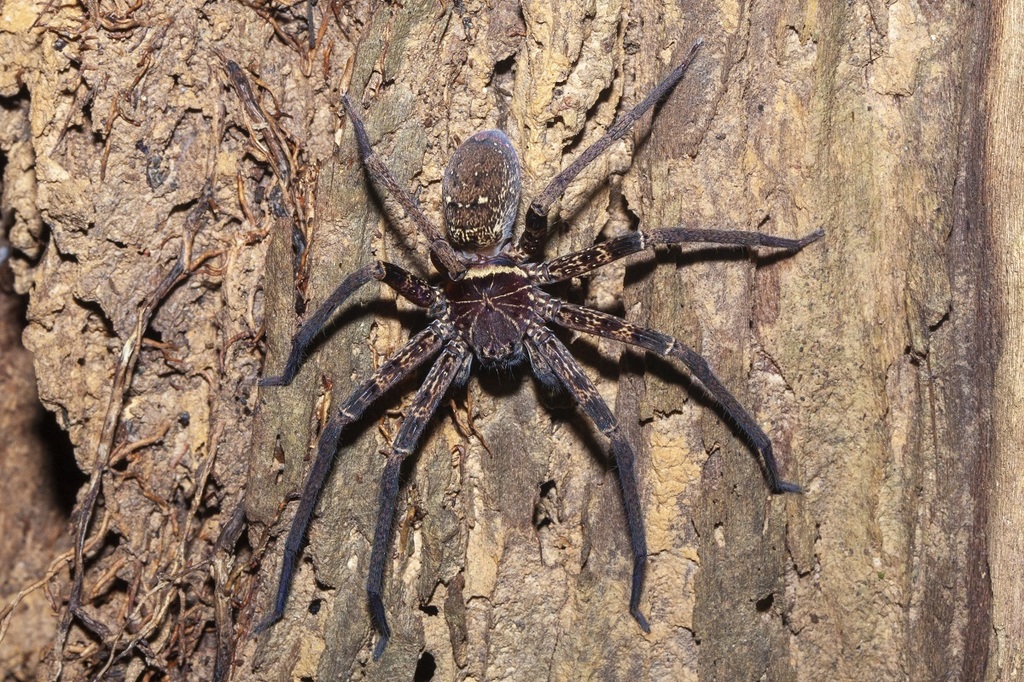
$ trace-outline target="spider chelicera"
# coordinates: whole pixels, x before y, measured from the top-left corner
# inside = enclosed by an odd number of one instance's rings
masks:
[[[634,467],[635,452],[623,435],[612,412],[574,358],[548,325],[604,337],[681,361],[760,454],[772,493],[799,492],[799,486],[780,479],[770,439],[712,372],[704,358],[677,340],[600,311],[565,302],[545,292],[541,287],[580,276],[619,259],[661,245],[692,242],[772,247],[795,252],[824,235],[820,229],[799,239],[786,239],[757,232],[669,228],[633,232],[546,262],[530,262],[546,238],[548,209],[578,174],[679,82],[701,44],[698,40],[681,63],[640,103],[617,119],[607,132],[550,182],[528,208],[523,233],[514,245],[511,236],[520,204],[521,174],[518,156],[509,139],[497,129],[475,133],[456,149],[441,180],[446,237],[430,222],[371,147],[362,122],[347,95],[341,100],[353,126],[363,164],[374,181],[388,190],[426,239],[445,280],[438,287],[394,264],[377,260],[350,274],[297,331],[282,375],[262,379],[262,386],[290,384],[307,349],[337,309],[359,288],[375,279],[426,310],[432,321],[366,379],[333,411],[320,436],[316,458],[308,475],[286,543],[274,610],[255,629],[261,632],[282,617],[301,545],[345,427],[359,419],[374,401],[426,362],[434,360],[401,425],[388,454],[380,486],[379,511],[370,560],[367,590],[371,620],[379,635],[373,658],[379,658],[391,637],[383,601],[383,576],[395,512],[401,465],[410,454],[449,388],[467,382],[474,355],[481,365],[514,366],[527,359],[534,374],[545,387],[568,392],[609,440],[620,479],[633,556],[630,613],[646,633],[650,627],[639,607],[645,574],[647,551],[645,528]]]

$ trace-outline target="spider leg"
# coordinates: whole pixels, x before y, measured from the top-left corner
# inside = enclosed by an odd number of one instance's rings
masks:
[[[524,257],[528,257],[540,248],[547,235],[547,216],[551,206],[562,194],[579,173],[613,143],[622,137],[646,112],[667,95],[682,78],[693,60],[703,41],[697,40],[690,49],[683,61],[650,92],[647,97],[626,113],[619,116],[603,136],[589,147],[567,167],[553,179],[531,203],[525,219],[525,229],[516,245],[516,251]]]
[[[411,302],[422,307],[429,308],[439,301],[441,294],[425,281],[396,265],[381,261],[377,261],[361,268],[350,274],[307,320],[301,326],[294,336],[284,371],[281,375],[265,377],[260,380],[260,386],[289,385],[299,370],[303,358],[307,349],[337,309],[354,293],[373,278],[391,287]]]
[[[458,280],[464,275],[466,267],[457,257],[453,249],[438,229],[422,212],[416,201],[405,189],[401,187],[390,170],[373,150],[363,124],[347,94],[342,96],[342,103],[353,125],[361,158],[372,179],[384,186],[391,195],[403,208],[406,214],[426,238],[430,249],[451,279]]]
[[[406,457],[411,454],[423,432],[451,384],[464,379],[469,367],[470,357],[468,349],[462,342],[449,342],[433,366],[415,397],[390,449],[380,485],[379,512],[371,554],[367,587],[369,606],[372,621],[380,636],[373,653],[374,660],[379,659],[387,645],[391,635],[387,621],[383,599],[384,572],[400,482],[399,477],[401,466]]]
[[[564,389],[563,384],[558,375],[554,373],[544,356],[537,352],[532,345],[528,344],[525,346],[533,375],[549,394],[556,395],[561,393]]]
[[[771,441],[757,423],[717,378],[704,358],[671,336],[630,323],[615,316],[591,309],[563,302],[557,302],[558,307],[549,318],[552,322],[566,328],[596,335],[640,347],[665,357],[672,357],[681,361],[734,422],[763,459],[769,487],[773,493],[796,493],[802,491],[798,485],[782,480],[779,475]]]
[[[610,239],[591,247],[546,262],[523,267],[538,284],[548,284],[579,276],[622,258],[656,246],[694,242],[737,245],[749,247],[764,246],[796,252],[824,236],[824,232],[821,228],[798,239],[783,238],[758,232],[731,230],[710,230],[676,227],[656,229],[649,232],[638,231]]]
[[[346,426],[359,419],[366,409],[385,392],[436,354],[451,333],[440,321],[435,321],[412,339],[384,363],[366,380],[335,410],[321,433],[316,457],[306,480],[295,516],[286,541],[274,609],[253,631],[258,634],[282,618],[299,553],[313,512],[327,476],[331,469],[342,431]]]
[[[616,419],[589,379],[567,349],[549,329],[538,324],[530,328],[528,341],[537,355],[544,358],[550,370],[557,377],[594,423],[609,439],[618,470],[623,496],[633,555],[633,574],[630,603],[630,612],[644,632],[650,632],[648,621],[639,608],[642,589],[645,582],[647,550],[645,527],[634,464],[636,456],[633,449],[621,432]]]

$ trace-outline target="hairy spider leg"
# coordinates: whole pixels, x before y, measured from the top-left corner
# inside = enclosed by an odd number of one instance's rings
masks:
[[[664,357],[671,357],[681,361],[737,426],[750,443],[762,457],[769,486],[773,493],[799,493],[802,489],[797,485],[780,479],[771,440],[755,421],[717,378],[704,358],[681,342],[668,335],[630,323],[615,316],[588,308],[552,299],[552,303],[559,306],[549,319],[556,324],[565,328],[592,334],[642,348]]]
[[[320,436],[316,458],[309,473],[286,541],[274,610],[254,629],[255,634],[261,632],[278,621],[283,615],[300,549],[322,488],[333,463],[343,429],[360,418],[367,408],[389,389],[439,352],[447,339],[455,333],[440,321],[435,320],[386,361],[335,410]]]
[[[524,230],[516,245],[515,252],[525,258],[539,251],[547,236],[547,216],[551,206],[563,193],[580,172],[612,144],[619,139],[651,108],[668,94],[682,78],[692,62],[703,41],[697,39],[679,65],[671,72],[639,103],[629,111],[619,116],[603,136],[586,149],[567,167],[554,178],[531,203],[526,215]]]
[[[388,167],[373,150],[363,124],[347,94],[342,96],[342,103],[353,125],[361,158],[364,165],[372,180],[384,186],[391,195],[403,208],[406,214],[426,238],[431,251],[451,279],[458,280],[465,274],[466,266],[457,257],[453,248],[445,239],[442,233],[423,213],[415,199],[405,189],[401,187]]]
[[[715,375],[703,357],[677,340],[667,335],[632,324],[612,315],[562,302],[551,297],[547,319],[561,326],[638,346],[666,357],[673,357],[680,360],[736,425],[764,461],[766,478],[773,493],[801,492],[798,485],[780,479],[770,439]],[[656,246],[695,242],[736,245],[750,247],[763,246],[796,252],[821,238],[825,231],[819,229],[798,239],[783,238],[759,232],[698,229],[675,227],[655,229],[649,232],[637,231],[543,263],[524,266],[524,270],[537,284],[549,284],[580,276],[614,261]]]
[[[646,559],[648,554],[644,521],[634,464],[636,454],[621,432],[615,417],[590,380],[562,342],[547,328],[539,324],[533,324],[529,330],[528,343],[536,354],[544,358],[548,367],[558,378],[597,427],[609,438],[616,463],[622,491],[633,555],[633,576],[630,603],[630,612],[644,632],[650,632],[648,621],[640,610],[640,600],[646,573]]]
[[[609,239],[594,246],[541,263],[522,266],[533,281],[539,284],[549,284],[580,276],[624,257],[661,245],[699,242],[706,243],[736,245],[750,247],[763,246],[784,249],[795,253],[824,236],[824,231],[819,229],[798,239],[783,238],[759,232],[723,230],[697,229],[676,227],[655,229],[648,232],[638,231]]]
[[[461,340],[452,340],[447,343],[415,396],[390,449],[382,476],[379,500],[379,512],[370,559],[367,587],[370,615],[380,637],[373,653],[374,660],[378,660],[387,646],[391,633],[387,621],[383,598],[384,572],[388,548],[390,543],[397,496],[400,484],[399,477],[402,462],[411,454],[423,432],[450,386],[454,383],[464,382],[467,377],[471,359],[469,348]]]
[[[258,384],[262,386],[289,385],[297,373],[307,350],[337,309],[354,293],[371,280],[375,279],[389,286],[401,295],[420,307],[429,308],[437,303],[441,294],[424,280],[393,264],[382,261],[377,261],[352,272],[301,326],[294,336],[284,371],[281,375],[262,378]]]

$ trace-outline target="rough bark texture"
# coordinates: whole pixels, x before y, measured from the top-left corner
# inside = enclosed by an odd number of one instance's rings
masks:
[[[39,4],[4,2],[0,25],[0,153],[3,229],[14,251],[6,263],[29,310],[3,301],[0,342],[3,496],[21,516],[0,514],[0,664],[11,679],[284,679],[1009,680],[1024,674],[1024,484],[1021,477],[1024,410],[1021,118],[1024,0],[969,4],[898,0],[657,3],[643,1],[316,3],[314,47],[310,49],[306,8],[221,2]],[[442,408],[406,469],[386,578],[386,605],[395,635],[382,660],[374,662],[364,589],[385,445],[399,424],[416,379],[382,401],[345,439],[315,517],[283,621],[256,638],[250,632],[272,602],[284,537],[325,416],[352,388],[425,321],[425,316],[372,283],[347,306],[289,388],[257,388],[257,377],[281,370],[295,326],[349,272],[377,256],[432,277],[426,246],[395,204],[368,184],[338,100],[349,92],[379,153],[437,223],[442,168],[458,143],[480,128],[502,127],[520,150],[529,197],[659,80],[699,37],[705,41],[694,66],[667,101],[589,168],[566,194],[546,254],[563,254],[625,231],[690,222],[795,237],[824,226],[826,239],[787,259],[720,248],[664,250],[606,268],[561,294],[670,333],[699,351],[772,437],[786,478],[805,486],[804,495],[769,496],[757,460],[678,366],[585,337],[570,342],[635,444],[651,554],[643,605],[653,629],[645,636],[627,613],[631,562],[619,487],[601,435],[569,405],[549,404],[525,372],[477,375]],[[39,462],[52,441],[33,442],[31,382],[12,340],[22,324],[41,399],[67,433],[86,481],[68,527]]]

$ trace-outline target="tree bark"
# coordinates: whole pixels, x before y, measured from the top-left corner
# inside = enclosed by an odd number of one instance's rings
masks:
[[[1,31],[3,209],[17,287],[30,295],[24,343],[34,354],[40,398],[67,431],[86,476],[66,543],[32,550],[38,579],[50,561],[57,616],[41,678],[158,674],[175,679],[771,679],[1014,679],[1024,668],[1021,441],[1022,410],[1020,145],[1021,0],[975,5],[907,2],[582,2],[342,4],[322,0],[313,7],[315,47],[309,48],[307,7],[185,2],[167,6],[6,4]],[[527,200],[648,92],[701,39],[696,61],[673,94],[585,171],[559,204],[545,258],[634,230],[688,224],[799,237],[823,226],[826,237],[792,257],[718,247],[657,249],[552,291],[672,335],[698,351],[772,438],[784,476],[805,488],[801,495],[771,496],[754,453],[680,366],[609,342],[563,334],[635,446],[650,555],[642,608],[652,625],[645,635],[628,613],[631,555],[617,476],[603,436],[564,398],[549,398],[522,367],[512,372],[478,372],[445,402],[405,468],[385,577],[385,605],[395,636],[375,663],[365,587],[385,450],[423,373],[404,382],[345,435],[307,537],[284,619],[260,636],[250,632],[271,606],[288,528],[325,419],[350,391],[427,322],[424,314],[372,282],[343,308],[289,387],[257,387],[257,378],[281,371],[296,326],[352,271],[379,257],[438,281],[425,241],[363,170],[339,96],[349,93],[381,158],[440,226],[440,175],[457,144],[481,128],[503,128],[521,154]],[[43,622],[49,606],[37,594],[13,613],[1,660],[19,660],[16,680],[33,675],[15,631]],[[3,582],[0,609],[33,579]]]

